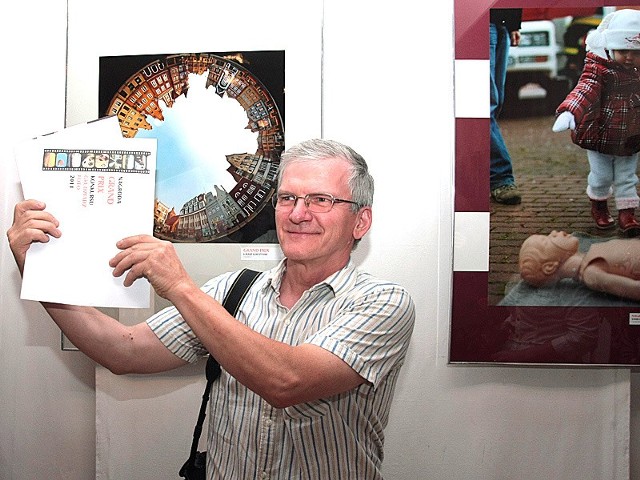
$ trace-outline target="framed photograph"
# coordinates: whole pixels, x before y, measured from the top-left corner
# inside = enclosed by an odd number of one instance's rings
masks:
[[[322,4],[314,1],[305,7],[288,0],[275,6],[252,0],[244,4],[239,12],[220,12],[218,6],[188,1],[180,12],[169,15],[162,9],[132,10],[128,4],[118,1],[96,7],[74,0],[69,5],[68,52],[66,94],[66,125],[71,126],[109,115],[117,116],[124,136],[157,138],[158,142],[154,220],[154,236],[179,244],[187,264],[191,259],[189,244],[206,244],[227,251],[222,245],[233,244],[234,265],[240,266],[238,261],[256,255],[243,255],[242,247],[248,244],[271,244],[263,260],[279,259],[271,198],[275,190],[280,153],[287,147],[306,139],[321,136],[321,41]],[[202,267],[202,259],[194,258],[197,271]]]
[[[243,5],[250,15],[230,11],[222,13],[213,5],[194,4],[185,12],[168,19],[160,9],[132,12],[127,4],[117,2],[101,7],[99,12],[75,1],[69,7],[66,125],[70,126],[108,115],[118,116],[124,137],[157,137],[159,146],[154,219],[154,236],[178,243],[277,243],[271,205],[280,154],[286,146],[320,134],[321,33],[319,4],[315,2],[304,10],[288,0],[275,7],[252,1]]]
[[[610,24],[606,16],[622,9],[635,10],[639,7],[592,1],[534,1],[530,2],[455,0],[455,164],[454,245],[449,364],[489,364],[591,366],[634,366],[640,363],[640,233],[627,216],[637,214],[637,152],[610,154],[630,159],[626,181],[634,184],[625,198],[618,183],[602,195],[593,194],[594,154],[600,147],[584,148],[574,125],[561,126],[557,110],[580,85],[588,63],[611,65],[615,58],[607,58],[605,48],[596,44],[597,34]],[[633,105],[640,83],[633,83],[626,97]],[[632,138],[640,117],[636,117],[627,136]],[[621,41],[634,36],[618,31]],[[516,45],[511,45],[513,30],[517,31]],[[509,43],[503,58],[499,50]],[[619,43],[609,48],[623,50]],[[574,116],[580,127],[581,116]]]
[[[275,192],[280,155],[284,149],[284,81],[285,51],[247,51],[180,53],[147,55],[101,56],[99,60],[99,114],[117,116],[123,136],[130,138],[156,138],[158,143],[154,214],[154,236],[171,242],[204,243],[220,242],[243,243],[277,243],[271,198]]]

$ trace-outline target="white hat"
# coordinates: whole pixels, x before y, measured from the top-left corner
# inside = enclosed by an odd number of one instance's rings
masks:
[[[607,50],[640,50],[640,10],[626,9],[622,9],[613,12],[604,17],[597,29],[589,32],[586,42],[590,50],[604,49]]]

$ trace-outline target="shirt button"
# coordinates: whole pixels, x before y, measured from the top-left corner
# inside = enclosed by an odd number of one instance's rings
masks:
[[[268,473],[264,471],[261,474],[261,478],[265,479],[268,478]]]
[[[272,422],[272,420],[268,418],[267,417],[264,422],[266,426],[271,426]]]

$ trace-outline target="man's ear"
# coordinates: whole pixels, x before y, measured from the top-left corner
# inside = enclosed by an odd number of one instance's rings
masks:
[[[357,214],[357,218],[356,223],[354,227],[353,232],[354,239],[358,240],[362,238],[367,233],[371,226],[372,222],[372,211],[371,207],[362,207]]]

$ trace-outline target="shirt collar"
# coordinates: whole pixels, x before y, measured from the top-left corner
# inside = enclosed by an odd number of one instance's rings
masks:
[[[337,296],[344,292],[349,291],[355,286],[357,269],[351,258],[348,262],[342,269],[332,274],[324,280],[313,287],[311,289],[324,285],[328,286],[334,293]],[[283,276],[286,269],[286,258],[284,258],[273,268],[268,273],[265,287],[272,287],[275,291],[279,291]]]

